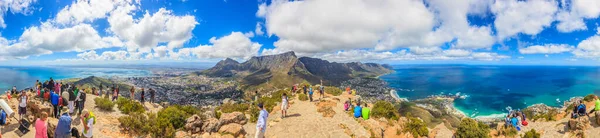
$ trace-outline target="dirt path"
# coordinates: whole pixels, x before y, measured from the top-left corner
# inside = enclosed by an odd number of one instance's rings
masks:
[[[288,117],[281,119],[280,108],[276,107],[269,116],[266,137],[273,138],[286,138],[290,137],[309,138],[317,137],[321,138],[334,137],[350,137],[352,136],[360,138],[366,138],[370,137],[370,133],[353,118],[343,112],[343,105],[336,101],[336,106],[332,108],[336,113],[332,118],[324,117],[321,113],[317,112],[317,107],[315,104],[319,101],[316,93],[314,97],[316,101],[311,102],[307,101],[301,101],[296,99],[292,101],[293,103],[288,110]],[[249,123],[243,127],[248,132],[247,137],[253,137],[256,131],[255,123]],[[333,100],[333,96],[328,96],[322,100]]]

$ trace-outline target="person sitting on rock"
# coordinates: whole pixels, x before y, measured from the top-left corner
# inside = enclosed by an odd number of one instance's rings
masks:
[[[364,103],[364,107],[360,110],[362,110],[362,117],[364,120],[368,120],[369,119],[370,109],[368,107],[367,103]]]
[[[347,100],[349,101],[345,101],[344,106],[344,110],[347,111],[349,110],[350,104],[351,99]]]
[[[360,118],[362,115],[362,109],[360,105],[360,104],[357,103],[357,104],[354,109],[354,117],[356,118]]]
[[[586,106],[582,100],[580,100],[579,103],[580,103],[577,109],[577,112],[579,116],[587,115],[586,109],[587,110]]]
[[[519,122],[516,115],[514,115],[513,117],[512,115],[511,122],[512,126],[516,128],[519,132],[520,131]]]

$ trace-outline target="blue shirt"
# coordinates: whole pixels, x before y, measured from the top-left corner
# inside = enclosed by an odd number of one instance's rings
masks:
[[[51,93],[50,95],[51,97],[51,101],[52,105],[58,105],[59,99],[59,95],[55,93]]]
[[[59,119],[58,123],[56,127],[55,133],[55,137],[59,138],[64,137],[70,136],[71,134],[71,126],[72,118],[67,114],[69,113],[63,113],[61,117]]]
[[[313,93],[313,91],[312,86],[309,90],[309,94],[312,95]]]
[[[261,129],[258,128],[262,128],[263,133],[264,132],[266,131],[267,119],[269,114],[266,110],[262,109],[264,110],[261,110],[259,114],[257,123],[256,128],[257,126],[257,131]]]
[[[362,108],[360,106],[356,106],[354,109],[354,117],[356,118],[360,118],[362,113]]]
[[[514,116],[511,120],[512,125],[515,127],[519,126],[518,125],[518,119],[515,117]]]

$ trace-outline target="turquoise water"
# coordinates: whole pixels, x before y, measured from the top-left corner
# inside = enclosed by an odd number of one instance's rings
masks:
[[[591,93],[600,94],[600,68],[596,67],[549,66],[487,66],[465,65],[413,65],[409,66],[395,66],[396,72],[382,77],[381,78],[389,83],[391,88],[395,88],[401,98],[416,99],[438,94],[455,94],[459,92],[463,95],[469,96],[465,99],[457,99],[455,102],[455,107],[471,117],[496,116],[506,112],[506,107],[510,107],[513,109],[521,109],[533,104],[542,103],[552,106],[560,106],[557,98],[561,102],[575,96],[584,96]]]
[[[56,80],[62,79],[73,78],[81,78],[91,76],[110,77],[115,76],[124,77],[147,76],[152,75],[152,72],[144,70],[132,69],[108,68],[99,68],[67,67],[0,67],[0,93],[12,88],[12,86],[17,86],[18,89],[22,89],[28,87],[32,87],[36,80],[47,80],[51,77]]]

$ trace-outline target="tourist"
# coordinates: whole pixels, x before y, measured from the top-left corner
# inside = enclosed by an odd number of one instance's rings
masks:
[[[265,136],[267,123],[267,119],[269,114],[263,107],[263,104],[261,103],[259,103],[258,106],[260,110],[259,113],[258,120],[256,126],[257,131],[255,135],[255,138],[264,138]]]
[[[72,114],[73,114],[75,107],[75,100],[77,99],[78,89],[77,87],[73,86],[73,89],[69,91],[68,96],[68,105],[69,113]]]
[[[355,107],[354,108],[354,117],[356,118],[360,118],[362,114],[362,109],[360,105],[360,104],[357,103]]]
[[[11,93],[12,94],[16,94],[17,92],[17,87],[15,86],[13,86]]]
[[[311,86],[309,89],[309,97],[311,103],[313,100],[313,90]]]
[[[350,106],[350,100],[351,102],[350,98],[348,101],[345,101],[344,106],[344,110],[347,111],[348,111]]]
[[[150,101],[151,103],[155,103],[155,96],[156,90],[155,90],[151,88],[150,91],[151,98]]]
[[[289,104],[287,94],[285,93],[283,93],[282,98],[281,107],[281,111],[282,117],[280,118],[283,118],[287,116],[287,109],[289,108]]]
[[[84,127],[83,128],[83,133],[84,137],[89,138],[93,137],[92,136],[93,125],[94,125],[96,121],[95,114],[94,116],[93,112],[89,112],[86,108],[86,110],[84,110],[80,118],[83,123],[82,123]]]
[[[598,96],[594,95],[594,97],[595,101],[594,99],[595,106],[588,114],[588,118],[589,116],[589,114],[595,113],[596,111],[600,111],[600,98],[599,100]]]
[[[82,110],[83,110],[85,106],[86,96],[85,89],[83,89],[82,92],[79,92],[76,100],[77,102],[77,106],[79,116],[80,115],[82,114]]]
[[[512,115],[511,122],[512,126],[515,127],[519,132],[520,130],[519,123],[517,118],[515,114],[513,117]]]
[[[305,94],[306,96],[307,92],[307,86],[305,84],[303,87],[303,94]]]
[[[39,90],[37,86],[38,86],[39,80],[36,80],[36,81],[33,86],[33,87],[35,91]]]
[[[103,87],[102,83],[100,83],[99,88],[98,96],[101,97],[103,92]]]
[[[53,77],[50,77],[50,82],[49,80],[47,87],[48,85],[48,89],[53,90],[54,90],[55,81],[51,78]]]
[[[350,87],[346,87],[346,92],[349,94],[351,94],[351,88]]]
[[[367,103],[364,103],[364,107],[360,110],[362,110],[362,117],[364,120],[368,120],[369,119],[370,109],[368,107]]]
[[[255,91],[255,95],[254,102],[258,102],[259,98],[258,91]]]
[[[72,119],[70,115],[66,112],[61,115],[56,126],[54,137],[55,138],[70,138],[71,136],[71,125]]]
[[[117,86],[113,93],[112,100],[113,101],[117,100],[119,92],[120,91],[118,86]]]
[[[588,115],[585,113],[587,113],[587,109],[586,106],[582,100],[579,101],[579,107],[578,105],[577,112],[578,116]]]
[[[130,90],[130,99],[133,100],[134,100],[135,94],[134,96],[135,91],[135,87],[133,85]]]
[[[325,90],[323,85],[322,85],[318,88],[320,88],[319,93],[320,91],[320,99],[323,98],[324,98],[324,92]]]
[[[59,108],[58,111],[61,112],[64,106],[67,106],[67,110],[68,108],[69,100],[70,96],[68,95],[70,95],[69,91],[71,92],[73,91],[72,88],[67,88],[67,91],[63,91],[61,97],[59,97],[58,108]],[[69,87],[71,87],[70,85]]]
[[[141,92],[140,101],[142,104],[145,102],[145,89],[143,88],[141,88]]]
[[[19,106],[18,110],[19,110],[18,112],[20,116],[20,119],[21,121],[26,114],[26,110],[28,100],[29,101],[28,97],[29,98],[26,93],[26,92],[22,91],[19,97]]]
[[[45,112],[41,112],[40,118],[37,119],[35,123],[35,128],[36,132],[35,134],[35,138],[48,138],[47,128],[48,123],[47,120],[48,114]]]
[[[61,84],[58,83],[54,84],[54,91],[59,91],[60,93],[61,90],[60,85]]]

